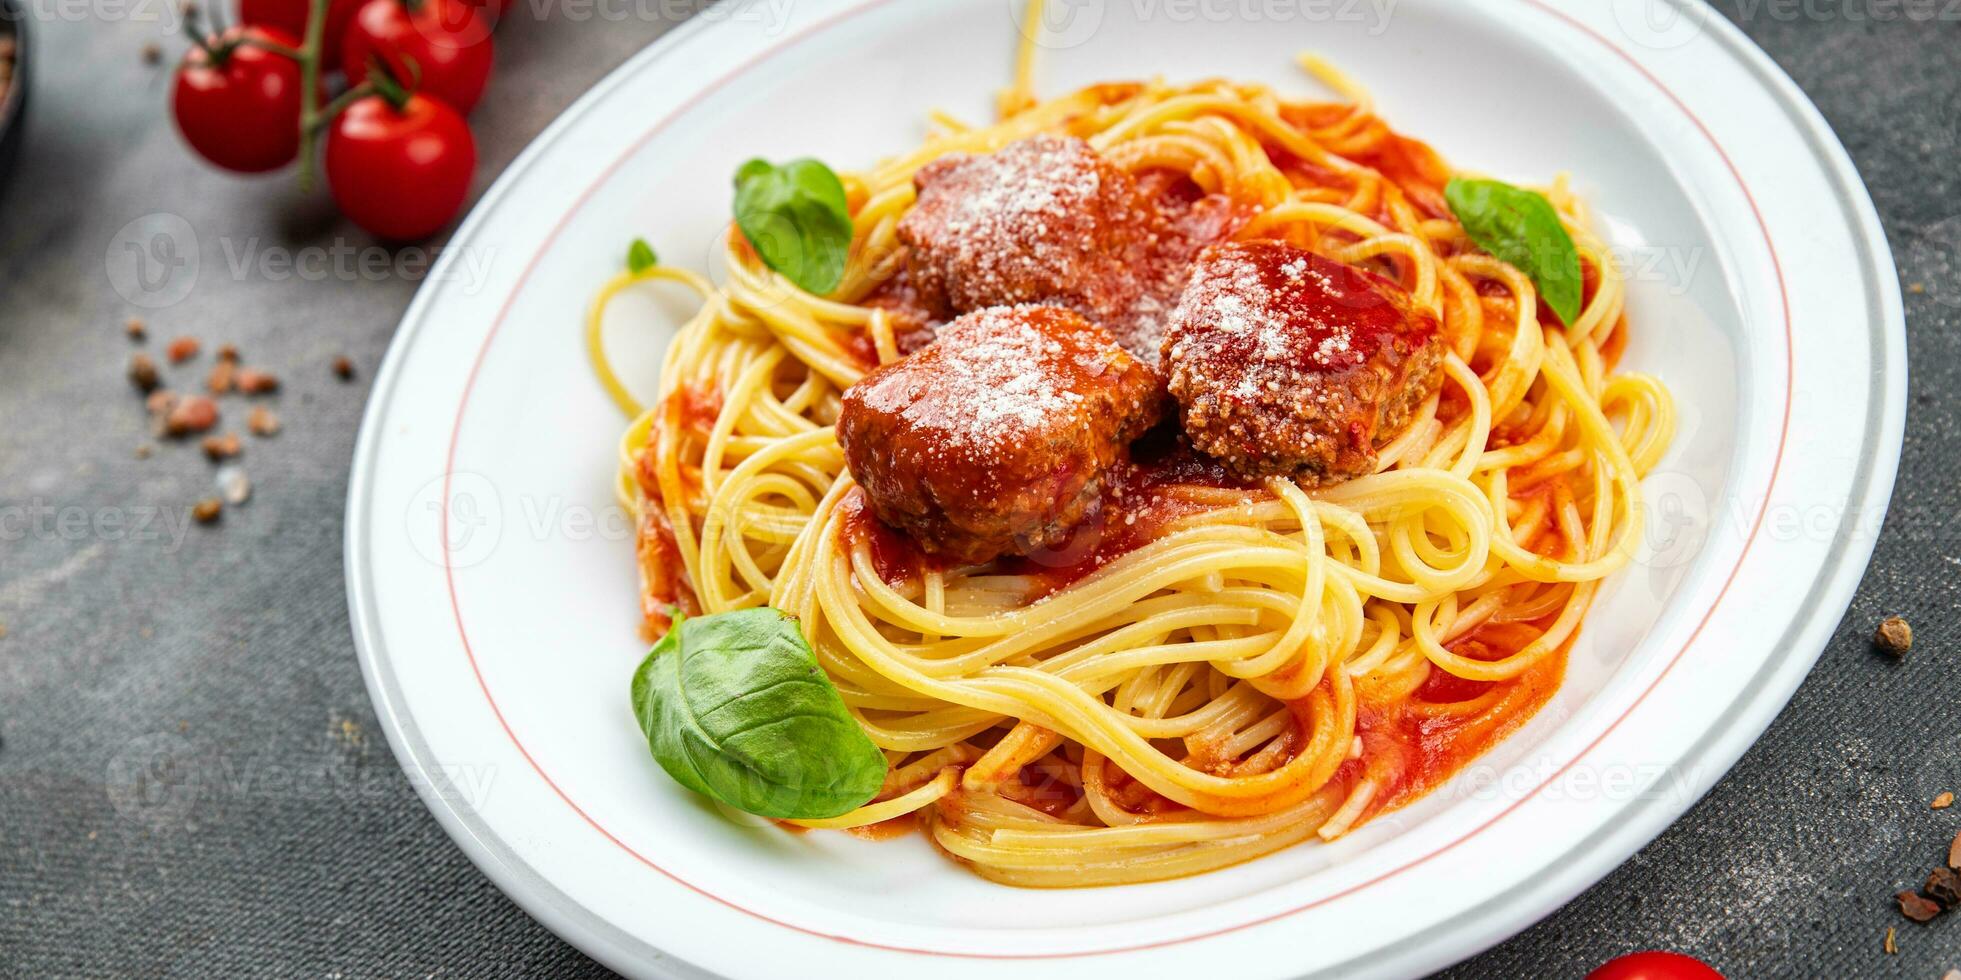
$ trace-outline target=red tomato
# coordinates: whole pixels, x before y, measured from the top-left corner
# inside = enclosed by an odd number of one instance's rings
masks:
[[[493,49],[489,26],[475,8],[459,0],[420,0],[412,11],[407,0],[369,0],[359,8],[343,39],[341,63],[351,83],[366,78],[370,57],[381,57],[402,83],[449,104],[460,113],[467,114],[479,100],[492,69]],[[413,71],[406,59],[414,60]]]
[[[219,56],[216,60],[204,46],[191,48],[177,72],[173,93],[173,115],[182,134],[195,151],[217,166],[240,172],[261,172],[284,166],[296,158],[300,140],[302,78],[299,64],[289,57],[240,41],[250,37],[296,48],[300,42],[274,29],[248,27],[230,29],[206,42]]]
[[[1645,951],[1622,956],[1610,961],[1588,974],[1587,980],[1724,980],[1721,974],[1697,959],[1681,954],[1663,951]]]
[[[295,38],[304,39],[310,5],[309,0],[240,0],[239,19],[242,24],[275,28]],[[322,70],[330,70],[340,65],[339,48],[349,22],[363,0],[330,0],[322,37]]]
[[[334,120],[325,147],[325,173],[338,209],[363,228],[383,239],[404,240],[422,238],[442,228],[454,218],[467,195],[476,157],[473,138],[463,118],[449,105],[419,94],[411,94],[399,111],[378,95],[358,99]]]

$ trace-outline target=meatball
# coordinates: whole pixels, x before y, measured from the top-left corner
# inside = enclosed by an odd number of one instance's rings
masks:
[[[1163,266],[1160,256],[1170,235],[1152,200],[1128,173],[1108,163],[1082,139],[1042,135],[1020,140],[990,155],[951,154],[933,161],[916,173],[917,202],[898,225],[898,235],[907,248],[907,274],[927,305],[950,315],[995,305],[1049,303],[1065,306],[1112,330],[1127,349],[1150,364],[1157,360],[1156,329],[1146,338],[1129,337],[1133,311],[1154,285],[1150,272]]]
[[[1028,554],[1060,543],[1096,500],[1104,473],[1161,414],[1161,382],[1155,372],[1117,344],[1111,334],[1072,311],[1058,307],[1025,305],[984,309],[961,316],[942,329],[934,343],[905,359],[879,367],[845,392],[836,430],[848,467],[878,518],[916,540],[925,551],[964,563],[981,563],[1006,554]]]
[[[1377,448],[1405,428],[1414,409],[1438,388],[1443,349],[1435,316],[1416,308],[1403,290],[1385,278],[1280,241],[1251,241],[1212,246],[1203,251],[1167,327],[1162,354],[1170,391],[1180,406],[1184,430],[1192,445],[1250,478],[1278,475],[1331,483],[1374,472]]]

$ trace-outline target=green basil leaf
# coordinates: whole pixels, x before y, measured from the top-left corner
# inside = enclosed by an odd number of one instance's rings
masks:
[[[627,269],[634,274],[638,274],[658,264],[658,256],[650,244],[643,238],[635,238],[628,249],[627,256]]]
[[[1487,253],[1521,270],[1533,281],[1541,297],[1563,323],[1570,325],[1580,314],[1582,298],[1582,272],[1578,252],[1550,202],[1541,194],[1498,181],[1452,178],[1445,188],[1446,201],[1472,240]]]
[[[753,158],[736,171],[734,209],[736,223],[765,264],[811,294],[827,295],[841,283],[853,233],[845,191],[837,175],[821,162],[806,157],[778,166]]]
[[[655,759],[678,783],[743,811],[776,819],[816,819],[839,816],[869,801],[881,788],[887,769],[886,759],[852,718],[834,686],[820,668],[796,621],[773,608],[761,607],[677,620],[637,669],[630,688],[634,711]]]

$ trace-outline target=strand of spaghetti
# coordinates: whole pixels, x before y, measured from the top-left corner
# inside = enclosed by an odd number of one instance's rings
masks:
[[[952,791],[957,782],[960,770],[949,766],[930,782],[897,798],[866,805],[834,818],[789,820],[784,822],[811,829],[844,829],[868,826],[903,816],[930,805]]]
[[[997,115],[1006,119],[1035,103],[1033,75],[1038,33],[1045,28],[1045,0],[1027,0],[1024,6],[1011,86],[997,95]]]
[[[1601,548],[1590,561],[1560,562],[1534,554],[1517,545],[1501,519],[1491,539],[1491,548],[1519,573],[1540,581],[1594,581],[1614,572],[1630,561],[1642,524],[1635,468],[1619,439],[1597,405],[1583,390],[1563,341],[1554,336],[1548,344],[1549,356],[1541,373],[1551,391],[1566,402],[1591,451],[1600,456],[1605,476],[1613,482],[1612,491],[1595,494],[1602,506],[1610,504],[1625,514],[1621,521],[1606,521],[1601,529],[1615,528],[1613,543]],[[1499,506],[1506,481],[1502,470],[1493,476],[1490,493],[1493,507]]]
[[[849,570],[845,559],[831,553],[832,574],[819,579],[819,597],[827,618],[852,649],[882,674],[947,701],[1026,720],[1060,732],[1116,760],[1129,773],[1158,792],[1201,811],[1230,816],[1259,811],[1261,804],[1316,790],[1332,774],[1337,761],[1328,750],[1336,713],[1345,717],[1347,732],[1353,729],[1353,700],[1344,674],[1334,673],[1336,700],[1319,689],[1310,698],[1314,718],[1310,738],[1312,746],[1280,770],[1248,778],[1228,779],[1188,769],[1168,758],[1112,715],[1107,706],[1063,678],[1024,668],[996,666],[953,681],[936,679],[909,667],[872,633],[862,611],[840,594]],[[820,558],[832,549],[820,544]]]
[[[1262,136],[1272,140],[1284,149],[1310,164],[1339,172],[1353,171],[1358,165],[1333,155],[1271,113],[1254,109],[1221,95],[1173,95],[1131,114],[1090,138],[1091,145],[1101,149],[1129,136],[1139,135],[1170,120],[1194,118],[1206,112],[1227,116],[1248,124]]]
[[[1486,256],[1468,254],[1457,256],[1450,261],[1464,274],[1498,281],[1508,289],[1514,298],[1514,320],[1509,351],[1485,383],[1490,398],[1492,418],[1505,419],[1526,397],[1532,380],[1539,373],[1544,356],[1544,331],[1536,319],[1537,293],[1530,280],[1513,267]]]
[[[930,827],[936,844],[972,863],[977,872],[993,881],[1023,887],[1078,887],[1164,879],[1199,873],[1244,862],[1292,845],[1309,836],[1333,803],[1319,797],[1310,797],[1277,832],[1218,843],[1203,842],[1156,852],[1139,853],[1138,849],[1118,849],[1112,854],[1090,850],[1062,853],[1046,852],[1036,861],[1015,860],[1016,848],[998,848],[983,842],[977,837],[981,823],[970,810],[963,810],[958,824],[935,817]]]
[[[1470,406],[1470,414],[1433,449],[1433,455],[1444,458],[1454,455],[1458,458],[1447,469],[1453,476],[1469,479],[1483,458],[1491,427],[1492,411],[1488,392],[1481,381],[1454,352],[1446,355],[1443,365],[1446,376],[1458,385]],[[1425,459],[1427,465],[1433,461]]]
[[[644,409],[623,384],[611,364],[604,342],[604,313],[612,299],[625,289],[640,283],[659,280],[677,281],[686,284],[706,299],[716,292],[711,283],[700,275],[688,270],[656,265],[638,272],[621,272],[603,285],[593,300],[587,316],[585,339],[589,360],[600,383],[624,414],[630,418],[640,416]]]
[[[729,473],[709,502],[701,533],[701,549],[704,554],[724,554],[723,538],[731,522],[740,520],[744,525],[742,533],[749,533],[746,517],[750,512],[739,503],[759,495],[753,482],[778,462],[791,458],[811,460],[828,467],[843,468],[843,458],[830,431],[821,429],[786,438],[747,458]],[[710,576],[696,588],[705,608],[711,611],[724,611],[724,585],[719,576]],[[773,591],[759,567],[749,582],[753,588]]]
[[[758,393],[769,381],[773,372],[786,354],[781,348],[765,350],[751,359],[743,366],[723,395],[723,408],[714,422],[707,440],[700,469],[703,490],[712,496],[720,481],[721,462],[737,423],[749,410]]]

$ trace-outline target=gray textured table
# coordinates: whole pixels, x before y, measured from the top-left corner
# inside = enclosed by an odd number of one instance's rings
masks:
[[[412,272],[334,271],[334,248],[356,257],[372,243],[284,179],[233,181],[193,163],[164,119],[167,71],[143,64],[140,48],[163,34],[152,6],[96,3],[88,17],[48,3],[36,24],[33,114],[24,155],[0,194],[0,755],[0,975],[591,975],[605,971],[529,919],[476,871],[421,806],[378,732],[352,651],[342,584],[341,527],[347,467],[368,381],[417,282]],[[1891,910],[1890,891],[1917,880],[1961,823],[1961,810],[1930,810],[1936,791],[1961,788],[1961,729],[1954,710],[1961,660],[1949,625],[1961,576],[1956,499],[1961,217],[1961,22],[1875,21],[1886,0],[1733,0],[1724,7],[1819,103],[1868,180],[1907,282],[1913,396],[1894,511],[1849,616],[1794,701],[1739,766],[1672,829],[1568,907],[1451,975],[1576,977],[1617,952],[1658,945],[1697,953],[1736,976],[1936,976],[1961,962],[1961,920],[1912,927]],[[208,247],[188,299],[149,315],[153,349],[178,332],[227,343],[284,375],[281,436],[247,444],[256,497],[214,528],[184,527],[189,503],[210,493],[211,466],[190,448],[136,458],[147,425],[123,379],[128,314],[104,267],[125,223],[164,210],[185,218]],[[473,121],[480,136],[479,191],[544,125],[601,75],[673,25],[658,17],[605,18],[597,10],[660,12],[676,5],[523,4],[499,38],[499,72]],[[1920,646],[1904,665],[1874,654],[1865,643],[1874,621],[1895,611],[1919,626]],[[324,249],[326,276],[233,269],[235,256]],[[343,384],[329,371],[336,355],[350,356],[360,374]],[[1887,926],[1901,926],[1897,957],[1880,952]]]

